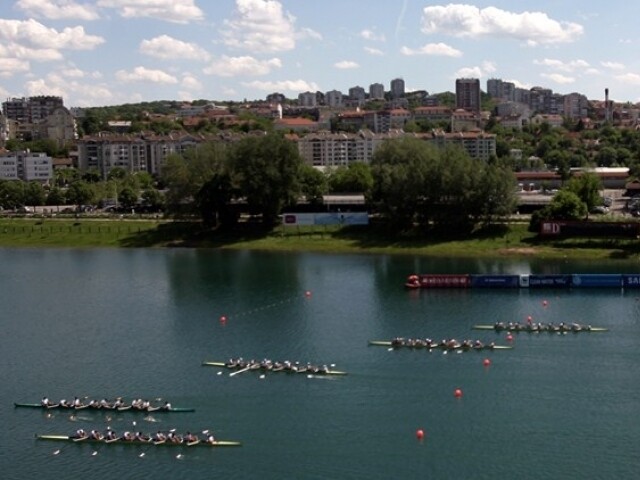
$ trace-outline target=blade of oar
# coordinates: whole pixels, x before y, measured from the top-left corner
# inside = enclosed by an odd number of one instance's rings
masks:
[[[251,369],[251,365],[240,370],[230,373],[229,376],[231,377],[249,370]]]

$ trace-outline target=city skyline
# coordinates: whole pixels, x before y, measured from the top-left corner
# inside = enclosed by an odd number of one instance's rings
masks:
[[[500,78],[522,88],[542,86],[561,94],[579,92],[591,99],[603,99],[607,87],[614,102],[640,102],[640,63],[634,54],[637,49],[633,21],[640,5],[613,0],[604,7],[594,1],[581,1],[579,10],[550,0],[513,2],[499,1],[452,4],[410,0],[371,4],[357,0],[316,2],[295,0],[9,0],[0,13],[0,98],[51,95],[63,96],[67,107],[87,107],[162,100],[259,100],[276,91],[295,100],[300,92],[338,90],[346,94],[351,87],[361,86],[368,92],[370,84],[381,83],[389,92],[392,79],[403,78],[406,91],[454,92],[456,78],[478,78],[483,92],[489,78]]]

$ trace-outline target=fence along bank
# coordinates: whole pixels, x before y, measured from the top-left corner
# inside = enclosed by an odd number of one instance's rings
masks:
[[[632,288],[636,289],[640,288],[640,274],[548,274],[542,275],[534,274],[512,275],[480,274],[413,274],[408,276],[405,286],[412,289],[429,288]]]

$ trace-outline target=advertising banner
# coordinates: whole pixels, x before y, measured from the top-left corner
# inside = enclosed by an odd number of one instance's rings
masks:
[[[367,212],[348,212],[344,213],[338,212],[331,212],[329,213],[286,213],[282,215],[283,222],[283,226],[325,225],[369,225],[369,217]]]

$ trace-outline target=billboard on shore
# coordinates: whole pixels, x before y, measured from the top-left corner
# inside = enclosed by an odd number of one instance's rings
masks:
[[[367,212],[331,212],[329,213],[286,213],[282,214],[282,224],[285,226],[300,226],[305,225],[309,226],[316,225],[369,225],[369,216]]]

